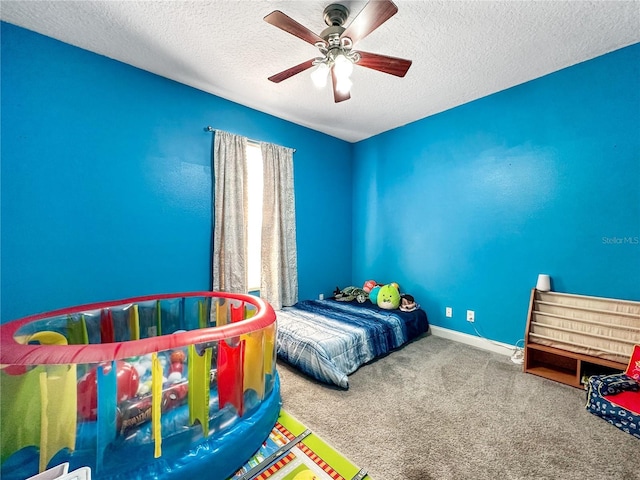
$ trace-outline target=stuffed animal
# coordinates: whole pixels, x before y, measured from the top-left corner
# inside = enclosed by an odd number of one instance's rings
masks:
[[[378,293],[377,298],[377,305],[381,308],[390,310],[399,308],[400,302],[400,295],[398,290],[393,284],[388,284],[381,287]]]
[[[369,294],[374,287],[378,285],[377,284],[374,280],[368,280],[364,283],[363,288],[363,290],[367,293]]]
[[[372,303],[377,305],[377,300],[379,292],[381,287],[379,286],[374,286],[369,293],[369,299]]]
[[[360,303],[364,303],[368,297],[368,295],[363,289],[353,286],[349,286],[340,291],[334,296],[335,300],[340,301],[351,301],[355,299]],[[339,288],[336,289],[339,290]]]
[[[410,312],[415,310],[420,307],[415,301],[414,297],[412,295],[404,294],[401,296],[401,300],[400,304],[399,309],[404,312]]]

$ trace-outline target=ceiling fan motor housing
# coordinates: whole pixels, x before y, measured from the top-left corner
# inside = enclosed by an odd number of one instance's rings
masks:
[[[340,4],[332,4],[327,6],[324,10],[324,20],[326,24],[330,27],[335,26],[343,26],[350,13],[347,7]]]

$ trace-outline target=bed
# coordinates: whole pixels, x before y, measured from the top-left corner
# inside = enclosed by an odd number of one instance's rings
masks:
[[[286,307],[277,312],[277,356],[282,360],[323,383],[332,384],[345,389],[349,387],[348,376],[361,366],[396,349],[427,332],[429,326],[426,313],[419,308],[411,312],[405,312],[398,310],[384,310],[368,301],[361,304],[356,301],[346,302],[327,299],[302,301],[291,307]]]

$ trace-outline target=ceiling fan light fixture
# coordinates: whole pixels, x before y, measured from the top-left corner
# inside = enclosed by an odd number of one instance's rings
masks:
[[[338,78],[336,85],[336,89],[339,93],[344,94],[346,94],[350,92],[352,85],[353,87],[353,82],[347,77],[343,77],[345,78]]]
[[[340,52],[335,58],[333,67],[338,78],[343,79],[349,79],[349,78],[353,71],[353,62],[347,56]]]
[[[316,68],[311,72],[311,79],[315,87],[320,89],[325,87],[327,83],[328,76],[330,69],[326,62],[322,62],[317,64]]]

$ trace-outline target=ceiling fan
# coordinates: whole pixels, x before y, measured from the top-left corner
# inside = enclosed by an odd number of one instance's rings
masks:
[[[350,13],[347,7],[340,4],[331,4],[324,9],[324,21],[329,26],[317,35],[279,10],[273,12],[264,17],[265,21],[317,47],[323,56],[309,60],[269,77],[270,81],[278,83],[315,66],[311,76],[316,86],[322,87],[326,84],[328,75],[331,75],[335,103],[350,99],[351,81],[349,77],[354,64],[403,78],[413,62],[409,60],[372,53],[354,50],[353,46],[372,32],[394,15],[399,10],[391,0],[370,0],[346,28],[343,26]]]

